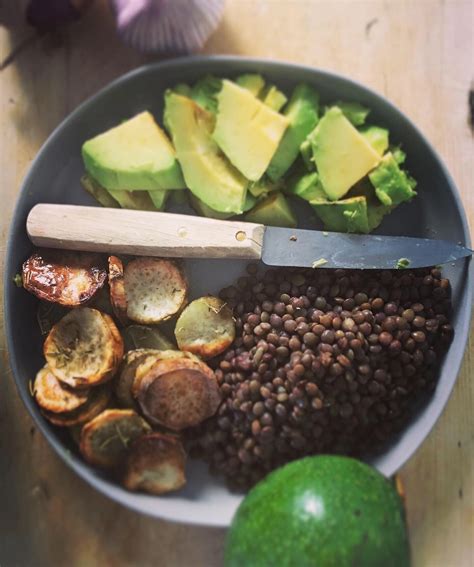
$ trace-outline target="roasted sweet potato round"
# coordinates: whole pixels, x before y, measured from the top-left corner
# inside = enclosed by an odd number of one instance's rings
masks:
[[[188,351],[198,355],[204,359],[209,359],[221,353],[229,347],[235,338],[235,324],[232,312],[222,300],[216,297],[204,296],[191,302],[183,311],[179,317],[175,329],[175,334],[178,345],[181,350]]]
[[[106,468],[112,468],[118,465],[124,458],[131,442],[138,437],[151,430],[150,426],[134,411],[129,409],[107,409],[83,426],[81,433],[80,442],[80,451],[85,460],[95,466]]]
[[[175,436],[155,432],[147,434],[136,439],[131,446],[125,462],[125,472],[123,478],[123,484],[128,490],[141,491],[157,495],[177,490],[186,484],[185,473],[185,466],[186,456],[180,440]]]
[[[136,402],[132,395],[132,385],[134,381],[137,367],[149,357],[153,361],[157,358],[154,358],[158,355],[159,351],[151,349],[137,349],[126,352],[120,371],[115,380],[114,389],[115,394],[121,407],[134,409],[136,406]]]
[[[73,411],[86,403],[89,398],[89,389],[78,390],[74,390],[59,381],[46,364],[37,374],[33,386],[33,393],[36,401],[42,408],[50,412],[57,413],[63,413]]]
[[[125,326],[129,321],[127,314],[127,299],[124,282],[124,270],[122,261],[116,256],[109,256],[108,261],[108,278],[110,293],[110,300],[115,315],[120,322]]]
[[[162,358],[152,365],[143,377],[139,380],[137,397],[141,410],[150,422],[161,425],[176,431],[197,425],[215,413],[220,403],[220,391],[213,371],[203,362],[195,357],[182,357]]]
[[[185,303],[187,292],[187,283],[181,270],[176,263],[170,260],[155,258],[138,258],[129,262],[125,268],[124,279],[127,302],[127,317],[136,322],[146,324],[158,323],[167,319],[179,312]]]
[[[90,300],[106,281],[107,275],[101,255],[96,254],[68,251],[44,249],[33,254],[24,262],[22,270],[22,279],[24,288],[41,299],[60,304],[67,307],[72,307],[82,305]]]
[[[111,317],[97,310],[89,308],[79,308],[70,312],[53,327],[44,344],[44,355],[51,370],[58,379],[73,388],[86,388],[106,381],[113,377],[119,365],[123,355],[123,342],[119,332]]]
[[[111,399],[111,389],[108,383],[90,390],[89,397],[86,403],[75,410],[68,412],[60,413],[56,413],[42,409],[43,416],[54,425],[62,427],[69,427],[83,424],[92,419],[106,409]]]

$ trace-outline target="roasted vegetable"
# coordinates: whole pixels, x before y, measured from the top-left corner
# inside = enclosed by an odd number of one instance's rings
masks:
[[[22,272],[23,287],[41,299],[60,304],[67,307],[72,307],[82,305],[91,299],[94,295],[103,285],[107,277],[101,256],[94,254],[44,249],[35,253],[24,262]]]
[[[132,320],[139,323],[148,324],[158,323],[168,319],[179,311],[183,306],[186,300],[187,290],[187,283],[181,270],[175,262],[169,260],[154,258],[139,258],[129,262],[125,268],[124,276],[127,304],[127,316]]]
[[[131,442],[138,437],[151,430],[150,426],[133,410],[123,409],[110,409],[104,411],[82,427],[80,442],[80,451],[85,460],[93,465],[104,468],[111,468],[117,466],[124,458]]]
[[[88,400],[90,391],[86,389],[80,390],[72,390],[59,381],[46,364],[37,374],[34,382],[33,391],[34,396],[38,404],[42,408],[50,412],[57,413],[63,413],[72,411],[85,404]]]
[[[140,437],[133,442],[125,462],[125,473],[123,477],[123,484],[127,489],[136,491],[140,490],[157,495],[176,490],[185,485],[185,464],[186,456],[180,440],[175,436],[155,432]]]
[[[69,427],[74,426],[88,422],[107,408],[111,398],[111,389],[108,383],[91,389],[86,403],[75,410],[68,412],[60,413],[56,413],[42,409],[43,416],[54,425],[62,427]]]
[[[79,308],[70,312],[54,326],[45,341],[44,346],[44,355],[51,370],[59,380],[74,388],[84,388],[104,382],[113,377],[119,365],[123,355],[123,342],[119,332],[111,317],[92,308]]]
[[[176,345],[171,342],[160,330],[153,326],[131,325],[122,330],[122,335],[124,342],[126,351],[138,349],[147,349],[168,350],[176,348]]]
[[[123,363],[120,372],[115,381],[114,391],[121,407],[136,409],[136,403],[132,395],[131,389],[135,378],[136,371],[140,364],[149,359],[153,364],[159,351],[151,349],[138,349],[129,351],[125,354]]]
[[[178,345],[181,350],[191,352],[198,355],[204,359],[212,358],[227,349],[235,338],[235,325],[231,309],[227,307],[226,303],[217,297],[207,296],[191,302],[182,312],[176,324],[175,334]]]
[[[218,384],[213,371],[202,361],[188,352],[186,356],[177,356],[163,357],[153,364],[141,378],[138,374],[135,380],[139,387],[134,390],[138,390],[137,397],[142,412],[149,421],[176,431],[189,427],[197,425],[215,413],[220,403],[220,394]]]
[[[109,269],[108,274],[108,279],[110,291],[110,301],[115,315],[120,322],[124,325],[128,324],[127,309],[127,300],[124,282],[124,270],[122,261],[117,256],[109,256],[108,261],[108,265]]]

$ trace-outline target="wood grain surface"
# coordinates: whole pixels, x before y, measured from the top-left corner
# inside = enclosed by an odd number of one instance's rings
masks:
[[[474,214],[474,138],[468,124],[468,92],[474,77],[473,2],[460,0],[227,0],[224,22],[206,46],[204,53],[229,53],[282,59],[335,70],[353,77],[387,96],[419,125],[444,158],[459,187],[472,226]],[[0,412],[0,560],[1,567],[22,566],[197,566],[216,567],[222,565],[224,531],[176,525],[138,515],[102,497],[66,468],[39,434],[18,397],[12,380],[3,334],[0,338],[1,368]],[[12,209],[23,176],[41,144],[62,119],[81,102],[123,72],[150,60],[120,45],[114,33],[113,22],[105,1],[97,0],[85,18],[56,40],[39,39],[0,75],[0,272]],[[407,495],[408,515],[415,567],[461,567],[474,565],[474,512],[473,508],[474,466],[474,349],[472,332],[460,377],[445,412],[428,439],[401,472]],[[0,59],[30,33],[22,18],[23,0],[0,1],[0,19],[15,26],[11,33],[0,27]]]

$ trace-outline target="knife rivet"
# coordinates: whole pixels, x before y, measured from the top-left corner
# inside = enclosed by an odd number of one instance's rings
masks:
[[[177,232],[178,236],[182,238],[185,238],[187,235],[187,231],[185,227],[180,227]]]
[[[243,231],[238,231],[235,236],[237,240],[241,242],[245,240],[246,238],[246,233]]]

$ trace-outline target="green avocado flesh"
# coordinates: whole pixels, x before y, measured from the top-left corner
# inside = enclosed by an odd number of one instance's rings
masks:
[[[223,80],[221,90],[217,96],[218,100],[218,109],[215,128],[213,134],[214,140],[230,161],[246,178],[252,181],[258,181],[265,172],[278,146],[289,123],[287,118],[271,109],[247,90],[228,80]]]
[[[389,146],[389,132],[387,129],[376,126],[366,126],[358,130],[362,135],[369,143],[380,156],[381,156],[385,153]]]
[[[137,190],[180,189],[185,187],[180,167],[176,157],[174,149],[163,130],[158,126],[149,112],[142,112],[136,116],[109,130],[85,142],[82,148],[83,161],[87,172],[101,185],[107,189],[132,191]]]
[[[241,87],[246,89],[250,92],[257,98],[263,90],[265,86],[265,80],[261,75],[257,74],[244,74],[236,78],[235,82]]]
[[[333,104],[341,109],[346,118],[355,126],[360,126],[364,124],[367,116],[370,112],[370,110],[359,103],[355,102],[347,102],[339,101]]]
[[[410,549],[402,501],[392,484],[376,470],[354,459],[335,456],[315,456],[295,461],[273,472],[251,490],[238,508],[227,536],[224,557],[224,567],[410,567]]]
[[[285,174],[296,159],[300,150],[301,145],[305,142],[306,138],[315,127],[318,121],[319,103],[319,97],[315,90],[304,84],[300,84],[295,88],[291,98],[284,112],[289,121],[289,125],[267,170],[267,174],[271,179],[275,181],[279,179]]]
[[[297,220],[287,201],[282,193],[276,192],[261,201],[244,216],[246,221],[270,226],[294,228],[297,226]]]
[[[223,213],[239,214],[243,212],[248,182],[231,164],[222,154],[212,137],[213,116],[189,98],[168,91],[165,96],[165,116],[166,122],[169,127],[186,183],[191,192],[213,210]]]
[[[285,192],[294,195],[307,201],[320,200],[326,201],[327,198],[320,182],[318,174],[316,172],[304,173],[298,172],[288,177]]]
[[[191,98],[204,109],[213,114],[217,113],[217,95],[222,86],[222,80],[210,75],[209,75],[198,81],[192,88],[190,95],[184,95]],[[177,93],[181,95],[185,93]]]
[[[264,90],[259,96],[263,103],[271,108],[278,113],[288,100],[285,94],[281,91],[274,85],[271,85],[264,89]]]
[[[353,185],[369,173],[380,161],[380,156],[367,141],[349,121],[338,107],[332,107],[324,114],[310,138],[312,144],[315,163],[324,189],[330,200],[337,200],[344,196]]]
[[[387,206],[397,205],[412,198],[416,195],[414,188],[416,184],[399,166],[393,155],[390,152],[385,155],[377,168],[369,174],[369,178],[375,189],[375,192],[381,203]]]
[[[336,201],[332,201],[319,197],[310,201],[311,204],[318,217],[323,221],[324,227],[328,230],[337,232],[360,233],[369,233],[379,226],[382,221],[384,216],[393,210],[394,207],[382,205],[375,195],[374,189],[369,182],[365,179],[354,186],[344,199]]]
[[[116,190],[108,189],[108,191],[113,198],[119,203],[120,207],[127,209],[152,211],[156,211],[157,209],[150,196],[149,192],[145,191],[136,191]]]
[[[300,154],[302,159],[305,166],[308,171],[315,171],[315,166],[314,162],[312,145],[309,137],[304,140],[300,146]]]
[[[249,190],[250,194],[257,198],[267,197],[269,193],[280,190],[281,188],[281,184],[272,182],[268,177],[264,176],[259,180],[249,184]]]
[[[220,220],[225,220],[235,216],[233,213],[222,213],[214,210],[207,205],[190,192],[190,203],[193,209],[200,215],[208,218],[212,218]],[[247,212],[256,204],[257,200],[251,193],[247,193],[246,200],[243,208],[243,212]]]
[[[120,206],[116,199],[115,200],[106,189],[96,182],[93,178],[86,174],[82,176],[80,181],[83,188],[103,206],[110,208],[119,208]]]

